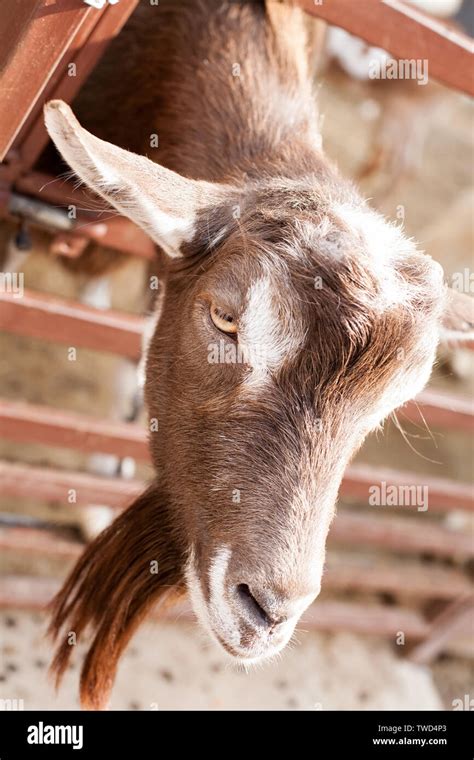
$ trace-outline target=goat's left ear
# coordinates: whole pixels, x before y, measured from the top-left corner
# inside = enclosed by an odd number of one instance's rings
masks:
[[[165,252],[174,257],[179,256],[181,244],[192,241],[199,212],[224,202],[228,196],[230,188],[209,182],[190,180],[147,159],[97,138],[82,127],[67,104],[59,100],[53,100],[46,104],[44,111],[46,127],[51,138],[65,160],[81,180],[120,212],[140,226]]]
[[[444,313],[442,319],[440,338],[442,342],[462,342],[474,340],[474,299],[468,295],[449,288]]]

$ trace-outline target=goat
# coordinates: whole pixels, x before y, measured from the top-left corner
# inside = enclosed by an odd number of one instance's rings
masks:
[[[103,136],[107,120],[120,148],[84,130],[65,103],[54,100],[45,106],[46,127],[58,150],[80,179],[113,207],[140,225],[167,256],[166,284],[159,321],[156,317],[147,353],[145,399],[150,420],[150,446],[156,477],[145,492],[88,546],[53,603],[51,630],[60,640],[52,668],[59,682],[72,652],[65,631],[81,635],[89,625],[94,634],[81,673],[81,700],[87,708],[101,708],[107,703],[119,658],[139,623],[156,603],[162,608],[189,592],[198,619],[234,660],[248,664],[276,654],[289,642],[299,617],[319,593],[325,557],[325,544],[345,466],[366,437],[390,412],[417,394],[429,379],[445,313],[452,329],[464,332],[472,322],[462,296],[447,292],[441,267],[368,205],[323,154],[301,12],[287,4],[228,0],[162,1],[156,6],[141,6],[111,49],[109,61],[126,60],[126,71],[111,84],[94,129]],[[126,137],[123,113],[135,114],[133,139]],[[149,133],[159,134],[159,148],[149,151]]]

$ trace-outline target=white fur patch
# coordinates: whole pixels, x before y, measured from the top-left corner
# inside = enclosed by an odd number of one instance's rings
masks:
[[[154,334],[162,312],[162,298],[158,298],[154,311],[145,317],[141,343],[141,354],[139,363],[137,369],[137,383],[140,390],[143,391],[146,379],[146,369],[149,347]]]
[[[211,562],[209,573],[210,595],[210,608],[212,611],[212,622],[223,632],[225,640],[233,646],[238,647],[240,644],[240,634],[237,626],[230,606],[227,600],[225,584],[226,576],[231,556],[231,549],[226,546],[222,546],[216,552]]]
[[[207,610],[207,606],[199,579],[196,572],[194,551],[191,551],[188,561],[185,568],[185,574],[188,591],[194,612],[198,620],[205,629],[213,636],[213,632],[209,622],[209,618]]]
[[[216,552],[211,562],[209,573],[210,596],[209,605],[206,604],[200,581],[196,574],[194,553],[191,552],[185,572],[188,589],[195,614],[199,621],[212,637],[216,638],[215,630],[219,631],[225,641],[233,647],[240,647],[240,633],[228,602],[225,587],[225,579],[231,555],[230,547],[222,546]]]
[[[149,233],[151,237],[158,241],[160,246],[170,257],[175,258],[181,257],[181,253],[180,248],[183,243],[191,241],[193,239],[195,232],[194,216],[190,219],[173,215],[166,213],[159,208],[159,201],[155,202],[142,195],[143,191],[137,188],[137,195],[140,199],[137,203],[137,210],[142,211],[142,225]]]
[[[277,306],[277,297],[270,277],[261,277],[250,286],[247,292],[247,306],[240,320],[239,337],[239,344],[246,362],[251,366],[252,370],[248,377],[246,384],[255,387],[265,383],[270,373],[277,370],[289,356],[294,355],[300,346],[304,335],[292,321],[293,333],[286,331],[288,326],[283,324],[282,317]]]
[[[381,259],[388,263],[405,255],[413,254],[416,250],[412,241],[405,237],[400,228],[386,219],[382,215],[366,206],[359,207],[348,204],[337,204],[334,209],[344,223],[352,230],[358,233],[365,245],[366,252],[374,259]]]
[[[358,235],[364,250],[370,260],[372,270],[379,283],[381,292],[378,304],[382,311],[397,305],[409,305],[412,301],[417,287],[397,272],[396,263],[402,263],[405,257],[414,256],[417,252],[415,244],[404,235],[400,227],[386,219],[380,214],[367,207],[355,207],[348,204],[342,204],[335,207],[335,211],[350,230]],[[433,261],[433,277],[438,277],[440,285],[443,275],[442,268]]]

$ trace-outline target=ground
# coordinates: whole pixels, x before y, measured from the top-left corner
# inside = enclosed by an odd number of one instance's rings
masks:
[[[335,635],[298,632],[297,641],[273,663],[264,663],[247,673],[231,664],[225,653],[193,626],[182,623],[145,624],[136,636],[122,662],[110,705],[112,709],[168,710],[173,709],[288,709],[313,710],[348,709],[385,710],[410,709],[442,709],[442,704],[429,670],[411,664],[397,657],[390,645],[378,639],[364,638],[345,633]],[[78,707],[77,694],[78,654],[57,696],[45,677],[50,651],[44,639],[44,616],[32,613],[9,611],[0,618],[0,627],[4,657],[0,674],[1,698],[24,699],[24,709],[73,709]]]

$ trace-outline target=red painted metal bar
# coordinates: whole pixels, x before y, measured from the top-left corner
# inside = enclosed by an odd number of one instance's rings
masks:
[[[31,168],[39,157],[49,138],[44,126],[42,110],[45,101],[60,98],[69,103],[73,100],[112,40],[120,31],[140,0],[122,0],[116,6],[107,5],[101,10],[89,17],[91,21],[90,25],[84,24],[75,35],[40,98],[33,109],[27,128],[20,133],[18,139],[19,162],[23,168]],[[68,75],[74,65],[74,76]]]
[[[139,459],[148,459],[145,430],[135,425],[105,420],[100,420],[76,413],[4,399],[0,400],[0,418],[3,436],[18,441],[42,442],[48,445],[61,445],[86,451],[98,450],[122,456],[129,455]],[[368,502],[369,488],[384,481],[387,485],[414,487],[427,485],[429,507],[436,509],[456,508],[473,509],[473,490],[470,485],[431,476],[424,476],[417,473],[399,471],[359,464],[350,466],[347,471],[341,495]],[[455,407],[446,394],[435,394],[443,416],[448,405]],[[449,416],[445,415],[445,423],[453,429],[458,429],[457,411],[452,409]],[[460,425],[463,430],[466,420],[466,409],[460,404]],[[418,406],[424,411],[425,392],[419,396]],[[430,392],[426,395],[435,411],[435,397]]]
[[[21,526],[22,527],[4,526],[0,525],[0,549],[5,551],[24,552],[28,553],[29,558],[35,555],[45,555],[51,558],[56,558],[77,559],[83,551],[84,547],[82,543],[64,538],[51,531]]]
[[[12,293],[0,293],[0,329],[20,334],[68,343],[72,345],[80,345],[137,357],[140,352],[140,337],[143,326],[143,318],[116,312],[106,312],[90,308],[75,302],[32,291],[26,291],[21,298]],[[406,419],[418,424],[423,424],[423,420],[434,429],[441,427],[463,432],[472,432],[474,428],[474,406],[472,401],[447,393],[429,389],[422,392],[414,401],[410,402],[398,412],[402,420]],[[355,494],[367,498],[367,485],[373,485],[373,479],[364,479],[364,471],[357,467],[351,487]],[[462,501],[470,498],[463,488],[458,494]],[[435,495],[433,506],[437,506],[438,500]],[[424,484],[416,480],[411,484]],[[98,325],[95,335],[94,325]]]
[[[464,398],[430,388],[423,391],[416,399],[397,411],[397,415],[402,423],[406,420],[422,426],[425,422],[431,428],[446,428],[468,433],[474,433],[474,402],[470,399]]]
[[[397,507],[416,511],[418,507],[401,504],[402,498],[412,498],[411,505],[414,497],[404,496],[411,487],[413,495],[415,488],[427,490],[416,492],[426,496],[427,510],[440,511],[460,509],[474,511],[474,488],[468,484],[413,472],[404,472],[361,464],[349,466],[346,471],[339,495],[361,503],[371,505],[371,497],[374,492],[369,490],[375,486],[384,489],[384,493],[390,493],[385,488],[395,487],[400,495]],[[373,506],[374,509],[384,510],[383,502],[381,506]],[[396,493],[392,488],[391,492]],[[390,507],[390,503],[385,507]]]
[[[388,516],[380,517],[340,510],[331,528],[329,538],[329,542],[351,548],[357,546],[378,547],[396,551],[397,553],[408,554],[424,553],[447,557],[469,558],[474,556],[474,543],[470,534],[448,529],[422,517],[409,518]]]
[[[142,461],[149,461],[146,430],[136,425],[94,418],[72,412],[7,400],[0,400],[0,433],[2,437],[19,442],[31,442],[54,446],[63,446],[89,452],[100,451],[121,456],[131,456]],[[347,469],[340,491],[341,496],[370,506],[370,488],[385,483],[387,489],[393,486],[398,489],[426,488],[428,510],[435,511],[465,510],[472,511],[474,506],[472,485],[411,472],[404,472],[366,465],[352,465]],[[416,503],[410,502],[395,508],[417,511]],[[373,510],[391,510],[390,506],[373,506]]]
[[[463,620],[458,618],[455,625],[447,625],[443,620],[442,647],[438,644],[439,636],[436,632],[437,620],[430,623],[417,611],[400,607],[389,607],[381,605],[318,600],[305,612],[298,627],[307,630],[332,631],[349,631],[361,634],[386,636],[393,640],[399,631],[403,631],[407,640],[424,642],[413,651],[413,656],[418,652],[425,652],[424,641],[428,644],[431,657],[432,641],[436,637],[437,653],[450,644],[455,635],[465,635],[470,633],[472,622],[472,610],[468,616],[464,615],[466,602],[463,598],[447,611],[452,615],[452,610],[463,612]],[[0,579],[0,608],[44,611],[60,588],[62,582],[53,578],[13,575],[7,575]],[[152,621],[170,620],[188,622],[194,619],[189,603],[185,601],[170,608],[163,613],[155,613],[149,616]]]
[[[473,586],[466,573],[459,569],[443,567],[438,563],[425,563],[418,560],[406,559],[402,562],[396,558],[372,554],[368,555],[365,551],[357,554],[353,552],[328,550],[323,582],[323,590],[348,590],[370,592],[384,591],[414,598],[453,599],[473,592]]]
[[[48,137],[43,124],[42,106],[46,99],[60,97],[70,102],[77,93],[111,40],[120,30],[137,5],[139,0],[125,0],[114,6],[108,5],[101,10],[88,8],[79,0],[37,0],[33,2],[25,0],[20,10],[17,0],[5,0],[0,11],[0,18],[5,19],[5,26],[12,25],[13,33],[8,40],[8,64],[0,78],[0,93],[4,95],[0,102],[0,152],[2,158],[13,142],[13,146],[7,157],[8,163],[0,167],[0,182],[3,186],[2,201],[2,215],[7,216],[8,190],[15,181],[15,190],[46,198],[46,192],[41,196],[40,188],[53,179],[23,172],[32,167],[47,143]],[[113,211],[106,214],[78,213],[77,231],[62,234],[61,252],[77,249],[76,240],[83,247],[89,240],[117,250],[152,259],[155,254],[154,245],[143,232],[128,220],[117,216]],[[71,184],[59,181],[61,200],[65,205],[75,202],[70,197],[82,195],[75,192]],[[15,33],[17,16],[24,19],[21,41]],[[89,195],[88,202],[77,205],[86,207],[92,203]],[[15,103],[8,102],[14,92]],[[73,64],[74,76],[70,75]]]
[[[141,338],[143,327],[143,319],[137,316],[110,310],[100,310],[60,298],[25,290],[21,298],[16,297],[15,293],[0,292],[0,329],[15,334],[65,343],[69,346],[107,351],[138,360],[141,350]]]
[[[472,585],[465,573],[456,568],[446,568],[439,565],[425,564],[418,561],[409,560],[402,563],[384,558],[350,554],[335,554],[329,550],[324,577],[324,589],[336,591],[355,590],[365,592],[383,591],[418,598],[454,599],[472,593]],[[20,526],[0,526],[0,550],[16,552],[27,552],[29,556],[36,555],[44,555],[53,558],[77,559],[85,547],[82,543],[65,538],[49,530]]]
[[[432,622],[429,634],[424,641],[412,650],[409,656],[410,660],[418,664],[426,665],[433,661],[437,656],[455,636],[468,634],[472,640],[474,629],[474,595],[470,594],[453,602]]]
[[[360,634],[386,636],[394,641],[398,632],[403,631],[407,639],[423,639],[429,634],[429,625],[418,611],[401,608],[357,603],[350,603],[338,601],[325,601],[321,600],[314,603],[304,614],[298,627],[305,629],[324,631],[349,631]]]
[[[54,502],[64,505],[85,506],[93,504],[100,504],[115,508],[124,508],[130,504],[137,495],[143,491],[145,485],[141,481],[115,478],[107,478],[80,472],[37,467],[15,463],[5,462],[0,462],[0,482],[3,496],[49,502]]]
[[[70,448],[86,452],[103,452],[122,457],[129,456],[139,460],[148,461],[149,457],[146,432],[141,426],[133,424],[92,417],[72,412],[20,402],[0,399],[0,436],[16,442],[41,443],[45,445]]]
[[[0,82],[0,159],[2,160],[31,113],[35,104],[41,96],[48,82],[77,32],[85,21],[94,17],[97,11],[76,0],[43,0],[35,8],[19,38],[13,38],[8,48],[8,62],[3,70]],[[14,14],[17,4],[8,0],[4,0],[1,10],[2,26]]]
[[[350,33],[363,39],[370,44],[385,49],[398,59],[415,59],[428,60],[429,75],[449,86],[474,96],[473,55],[473,43],[472,39],[437,20],[398,0],[325,0],[319,3],[312,0],[296,0],[297,4],[308,13],[324,20],[329,23],[343,28]]]
[[[40,200],[58,206],[67,207],[74,204],[77,208],[77,221],[73,232],[65,234],[68,239],[82,237],[92,242],[126,253],[153,260],[156,256],[155,245],[146,233],[129,220],[116,214],[113,209],[97,212],[93,209],[104,207],[104,202],[85,189],[77,188],[70,182],[37,172],[31,172],[15,180],[15,191],[30,196],[36,197]],[[8,191],[4,191],[3,200],[0,194],[0,214],[8,218]],[[2,179],[2,168],[9,172],[9,167],[0,167],[0,183]]]
[[[359,545],[378,546],[404,553],[430,553],[440,556],[474,557],[474,543],[471,536],[463,532],[450,530],[431,521],[418,516],[413,518],[359,514],[353,514],[346,510],[341,510],[330,531],[330,541],[352,547]],[[71,488],[75,492],[76,505],[106,504],[112,507],[125,507],[146,487],[143,482],[100,477],[84,473],[43,468],[8,462],[0,462],[0,483],[4,496],[57,502],[67,505]]]
[[[418,612],[402,608],[331,601],[317,601],[303,616],[300,627],[304,629],[329,631],[336,630],[354,631],[363,634],[394,637],[397,631],[403,631],[408,639],[423,639],[429,634],[430,626]],[[7,576],[0,579],[0,608],[25,609],[44,611],[62,584],[57,579],[29,576]],[[161,614],[156,613],[149,618],[158,621],[165,619],[186,622],[194,619],[188,603],[182,603]]]
[[[22,38],[42,0],[4,0],[1,7],[0,42],[0,71],[5,70]]]

